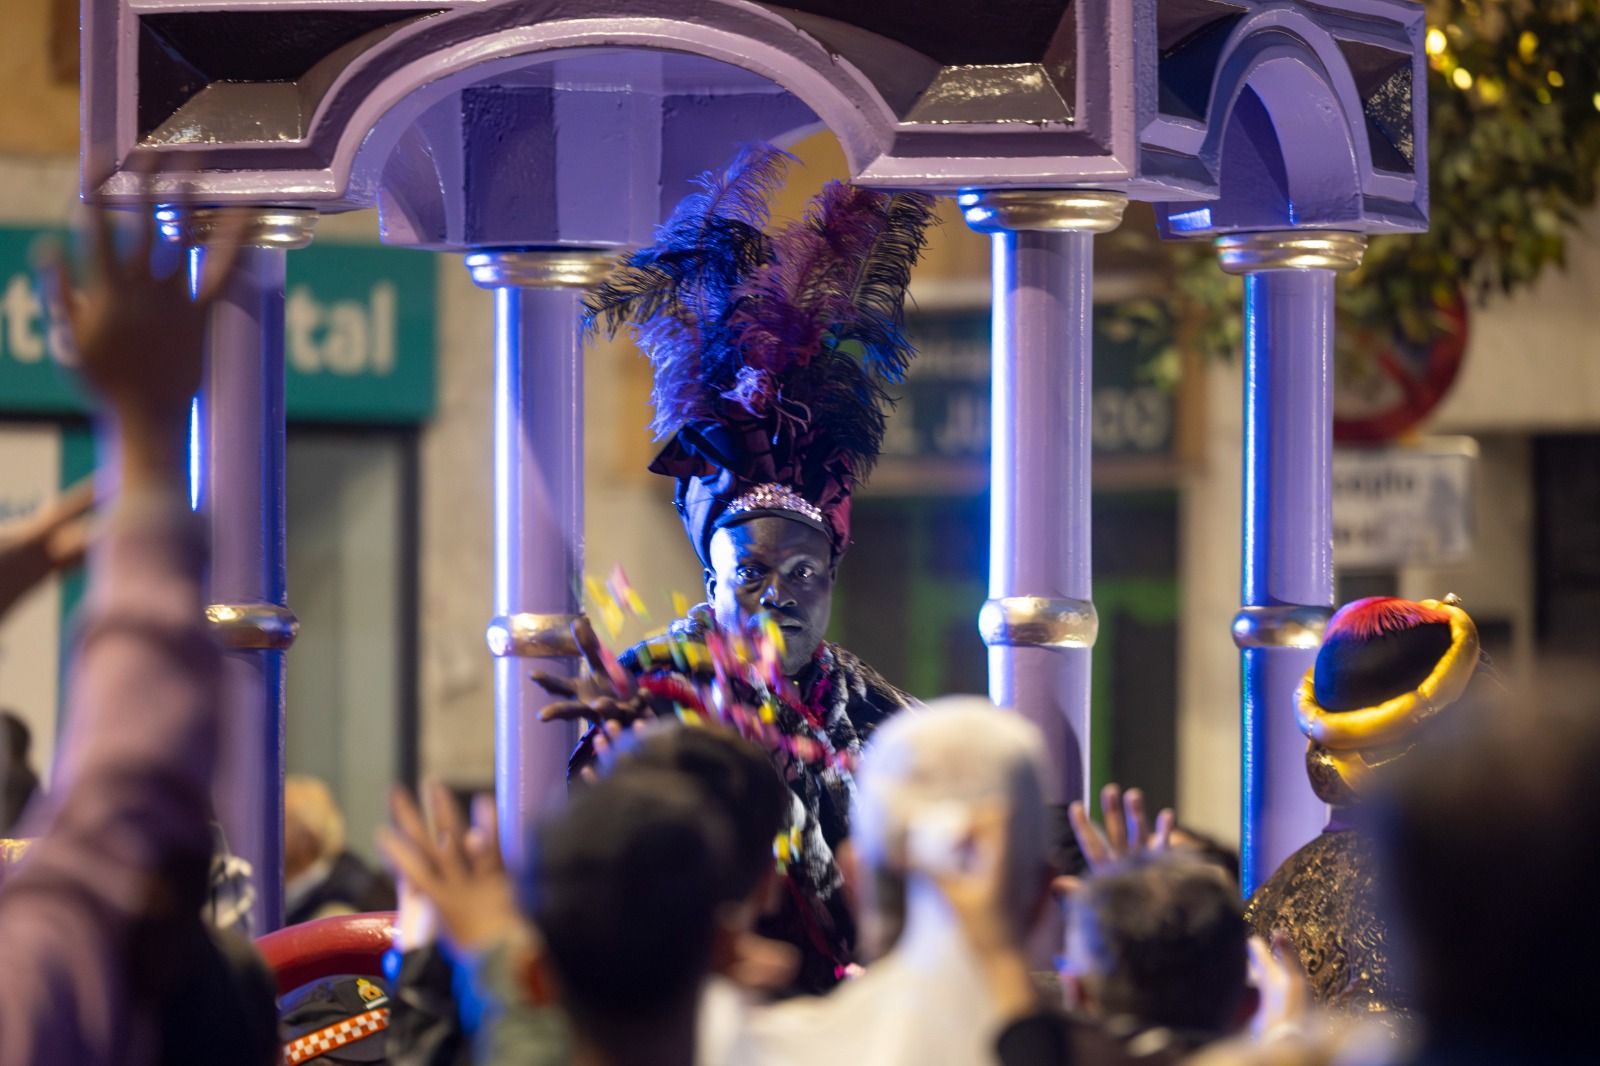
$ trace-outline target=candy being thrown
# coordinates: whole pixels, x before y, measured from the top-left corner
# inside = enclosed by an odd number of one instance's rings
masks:
[[[623,612],[616,599],[598,580],[589,575],[584,580],[592,608],[598,615],[607,633],[613,640],[620,636],[625,620]]]
[[[629,612],[635,617],[648,619],[649,613],[646,604],[628,580],[621,566],[617,565],[613,570],[607,584],[607,588],[615,602],[626,607]]]

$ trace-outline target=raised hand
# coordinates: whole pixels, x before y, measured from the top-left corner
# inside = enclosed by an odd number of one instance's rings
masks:
[[[189,405],[200,384],[207,310],[232,281],[249,213],[234,212],[207,243],[202,278],[193,293],[180,256],[170,269],[158,271],[152,265],[157,229],[153,211],[160,163],[144,162],[131,167],[139,176],[145,204],[136,216],[128,248],[118,249],[112,213],[102,204],[90,205],[86,279],[76,279],[61,249],[46,250],[39,266],[54,333],[69,352],[87,386],[97,395],[120,458],[120,485],[125,490],[147,487],[170,492],[181,485]],[[180,219],[193,205],[190,191],[161,189],[158,198],[173,204]],[[182,156],[167,156],[172,167],[184,167]]]
[[[59,497],[42,505],[37,511],[20,521],[0,530],[0,617],[4,616],[19,599],[48,576],[80,562],[87,548],[89,529],[88,513],[94,505],[94,490],[90,479],[86,479]]]
[[[587,668],[578,678],[559,677],[540,671],[532,671],[531,678],[558,701],[543,708],[540,713],[541,721],[588,719],[628,724],[653,715],[653,706],[648,695],[641,691],[630,675],[607,657],[589,620],[581,616],[570,626],[573,636],[585,660]]]
[[[237,265],[247,215],[242,211],[227,219],[205,253],[203,277],[193,292],[181,257],[168,270],[157,273],[151,263],[158,232],[153,210],[159,163],[136,165],[147,206],[134,213],[134,232],[126,250],[118,249],[112,213],[102,204],[91,204],[88,228],[87,283],[81,287],[59,250],[41,264],[49,307],[62,324],[83,379],[120,420],[160,421],[186,418],[191,399],[199,387],[207,307],[225,290]],[[160,194],[181,212],[191,209],[192,194],[182,189],[176,195]]]
[[[1286,933],[1278,932],[1272,936],[1270,945],[1260,937],[1252,937],[1248,943],[1251,981],[1258,993],[1258,1006],[1251,1022],[1251,1031],[1258,1040],[1276,1039],[1299,1031],[1314,1014],[1314,1004],[1309,983],[1296,948]]]
[[[1119,785],[1112,783],[1103,788],[1100,796],[1104,830],[1092,823],[1083,802],[1073,801],[1068,812],[1074,835],[1092,873],[1099,873],[1140,854],[1156,853],[1168,850],[1175,819],[1174,812],[1169,808],[1159,812],[1152,827],[1147,815],[1142,791],[1135,788],[1123,793]],[[1075,878],[1059,878],[1057,889],[1069,891],[1077,885]]]
[[[428,803],[433,829],[409,793],[403,788],[392,789],[390,802],[394,826],[379,829],[378,844],[401,883],[401,894],[416,892],[432,903],[441,936],[453,947],[468,954],[484,951],[523,929],[515,902],[513,889],[500,857],[496,817],[492,797],[478,796],[473,803],[473,824],[469,829],[462,822],[450,791],[435,781],[428,786]]]

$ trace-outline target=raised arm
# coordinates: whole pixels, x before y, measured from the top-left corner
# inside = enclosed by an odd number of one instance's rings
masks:
[[[30,822],[38,843],[0,888],[0,1066],[27,1063],[119,1064],[146,1061],[155,1048],[151,1008],[161,989],[163,924],[193,919],[203,898],[209,846],[207,797],[215,759],[219,656],[205,629],[202,593],[203,541],[186,501],[183,444],[190,398],[198,387],[205,308],[231,268],[235,243],[226,240],[210,252],[207,282],[193,301],[182,270],[160,277],[149,266],[154,233],[148,218],[125,256],[113,248],[110,220],[96,214],[95,282],[80,291],[59,263],[52,270],[53,303],[69,324],[83,376],[96,395],[117,466],[119,493],[91,558],[86,615],[69,682],[68,722],[50,799]]]

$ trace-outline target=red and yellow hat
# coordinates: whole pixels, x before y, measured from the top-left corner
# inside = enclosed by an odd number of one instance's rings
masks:
[[[1374,767],[1412,744],[1419,727],[1463,696],[1478,664],[1480,648],[1476,625],[1454,596],[1438,600],[1413,601],[1388,597],[1368,597],[1343,606],[1329,621],[1315,665],[1303,678],[1297,693],[1297,716],[1300,728],[1311,741],[1313,757],[1326,761],[1349,788],[1357,790]]]

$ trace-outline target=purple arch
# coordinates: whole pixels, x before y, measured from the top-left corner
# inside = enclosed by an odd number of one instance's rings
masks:
[[[698,55],[753,74],[802,101],[838,138],[853,171],[859,171],[891,148],[897,119],[884,97],[861,71],[782,18],[749,5],[723,0],[529,0],[482,9],[470,8],[413,23],[360,54],[330,81],[299,140],[205,148],[204,193],[214,201],[297,203],[325,208],[370,206],[388,154],[409,126],[432,104],[467,85],[526,68],[533,57],[551,61],[582,50],[611,49]],[[138,199],[136,182],[117,173],[102,188],[111,199]],[[907,48],[883,42],[924,66],[929,61]],[[131,145],[119,145],[114,157],[123,158]]]

